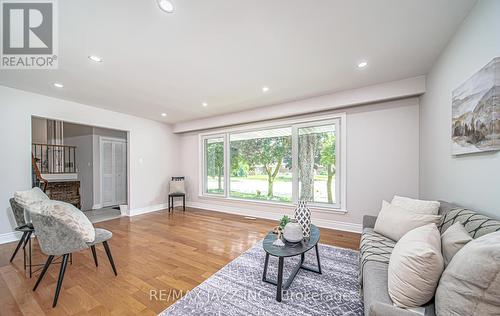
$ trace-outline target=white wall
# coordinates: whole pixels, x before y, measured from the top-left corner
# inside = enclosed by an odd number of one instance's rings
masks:
[[[168,178],[177,172],[178,156],[178,137],[171,132],[171,127],[162,123],[93,107],[0,86],[0,147],[2,152],[0,164],[0,173],[2,177],[0,184],[0,234],[10,234],[15,226],[14,220],[10,210],[9,199],[15,191],[29,189],[31,185],[31,116],[48,117],[69,122],[129,131],[130,135],[129,142],[129,203],[133,214],[164,207],[167,200]]]
[[[347,197],[346,206],[348,214],[342,214],[329,211],[313,210],[313,222],[321,226],[356,231],[360,231],[363,214],[377,215],[383,199],[390,200],[395,193],[418,198],[419,116],[418,98],[407,99],[350,108],[341,110],[347,113],[346,123],[347,131]],[[294,207],[275,206],[253,202],[230,201],[198,196],[200,166],[198,133],[182,134],[181,140],[182,174],[186,176],[188,204],[192,206],[253,216],[277,219],[286,213],[292,214]]]
[[[175,133],[181,133],[216,128],[223,126],[242,124],[258,121],[282,118],[338,109],[366,104],[383,102],[391,100],[407,98],[418,96],[425,92],[425,76],[419,76],[405,79],[377,84],[354,89],[340,91],[325,95],[289,102],[277,104],[211,117],[176,123],[172,126]]]
[[[451,94],[453,90],[495,57],[500,56],[500,1],[490,0],[478,2],[434,65],[427,78],[426,94],[421,97],[421,138],[420,193],[422,198],[431,199],[441,199],[457,203],[464,206],[473,208],[500,218],[500,152],[488,153],[454,157],[451,154]]]

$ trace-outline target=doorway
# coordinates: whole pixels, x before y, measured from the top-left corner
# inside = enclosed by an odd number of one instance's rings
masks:
[[[128,205],[128,170],[127,166],[128,144],[128,132],[112,129],[55,120],[48,118],[32,117],[32,177],[33,186],[37,186],[46,191],[49,198],[70,203],[80,209],[94,222],[102,221],[121,216],[120,205]]]
[[[101,177],[101,193],[102,207],[107,207],[126,204],[126,192],[127,188],[126,175],[126,141],[122,139],[100,137],[100,151],[101,155],[100,159]]]

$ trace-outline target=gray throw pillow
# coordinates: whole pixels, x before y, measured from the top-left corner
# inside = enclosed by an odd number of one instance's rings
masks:
[[[438,286],[435,297],[435,308],[437,316],[448,315],[479,315],[484,316],[495,315],[499,315],[500,311],[500,231],[483,236],[468,243],[458,252],[455,255],[443,273]]]
[[[451,226],[441,235],[441,239],[442,249],[445,265],[448,265],[451,260],[456,253],[464,246],[473,239],[468,233],[463,225],[459,221]]]

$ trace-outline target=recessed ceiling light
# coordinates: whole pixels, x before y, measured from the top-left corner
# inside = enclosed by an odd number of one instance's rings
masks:
[[[265,86],[263,88],[262,86],[262,91],[265,93],[269,91],[269,87]]]
[[[168,115],[165,113],[161,113],[161,114],[162,117],[166,117]]]
[[[99,63],[103,62],[103,59],[100,57],[95,55],[91,55],[87,57],[92,61]]]
[[[162,11],[169,13],[173,13],[174,9],[174,7],[171,1],[167,0],[157,0],[158,5]]]
[[[57,88],[62,88],[65,86],[61,83],[56,83],[58,82],[54,83],[53,82],[53,86]]]
[[[364,68],[369,64],[365,61],[363,61],[357,64],[358,68]]]
[[[208,103],[207,102],[203,102],[202,105],[203,107],[207,107],[208,105]]]

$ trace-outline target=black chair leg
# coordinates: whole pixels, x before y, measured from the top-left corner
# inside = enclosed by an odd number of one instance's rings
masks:
[[[24,241],[28,233],[29,232],[25,231],[22,236],[17,245],[15,250],[10,259],[10,262],[12,262],[20,248]]]
[[[170,202],[171,198],[172,197],[168,196],[168,213],[170,213],[170,209],[171,203]]]
[[[183,195],[183,212],[185,212],[185,195]]]
[[[47,260],[39,276],[33,289],[33,291],[37,291],[36,290],[38,286],[42,280],[45,274],[48,269],[54,258],[54,255],[50,255]]]
[[[69,254],[64,254],[62,259],[60,271],[56,288],[54,299],[52,307],[54,308],[57,304],[58,299],[62,285],[64,277],[65,272],[67,265],[69,257]]]
[[[98,267],[98,261],[96,251],[95,245],[92,245],[91,248],[94,260],[96,267]]]
[[[109,246],[106,240],[105,242],[104,240],[103,244],[107,255],[113,270],[113,271],[116,277],[117,276],[117,272],[116,269],[112,256]]]
[[[28,231],[24,241],[23,249],[25,249],[27,245],[29,240],[30,240],[32,233],[32,231],[29,231],[29,233]]]

